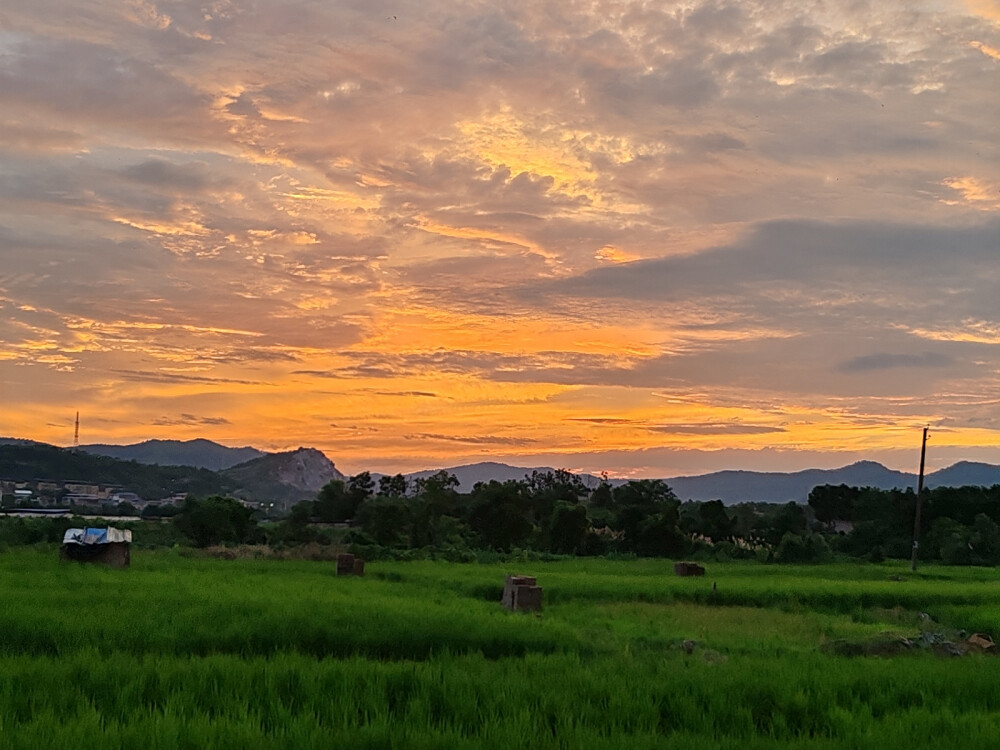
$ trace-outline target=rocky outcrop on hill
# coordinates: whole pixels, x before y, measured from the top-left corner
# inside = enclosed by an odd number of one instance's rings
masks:
[[[220,473],[236,482],[240,488],[236,493],[245,499],[287,505],[303,500],[314,499],[317,492],[329,481],[346,478],[321,451],[310,448],[300,448],[293,451],[269,454],[230,468]]]

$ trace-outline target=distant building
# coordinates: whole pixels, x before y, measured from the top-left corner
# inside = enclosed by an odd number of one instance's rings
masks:
[[[119,491],[112,494],[109,498],[110,502],[116,503],[127,502],[136,505],[141,504],[145,501],[134,492]]]
[[[91,496],[104,497],[108,497],[108,490],[102,490],[101,485],[80,482],[65,482],[63,487],[69,494],[87,495]]]
[[[63,500],[70,505],[99,508],[106,502],[106,498],[94,495],[76,494],[70,494],[65,496]]]

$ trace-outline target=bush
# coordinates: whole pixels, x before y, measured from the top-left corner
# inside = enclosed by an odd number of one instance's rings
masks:
[[[258,526],[251,510],[232,498],[214,496],[203,500],[187,498],[174,522],[177,529],[191,540],[196,547],[205,547],[226,543],[249,544],[264,542],[264,533]]]
[[[780,563],[809,563],[820,562],[830,557],[830,550],[824,538],[820,534],[808,533],[802,535],[786,532],[774,553],[774,561]]]

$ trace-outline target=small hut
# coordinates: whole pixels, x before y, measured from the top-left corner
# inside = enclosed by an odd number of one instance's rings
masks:
[[[126,567],[130,565],[130,546],[132,539],[132,531],[109,527],[105,528],[71,528],[66,531],[60,551],[61,559],[98,563],[116,567]]]

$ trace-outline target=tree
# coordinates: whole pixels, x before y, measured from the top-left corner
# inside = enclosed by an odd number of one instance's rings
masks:
[[[407,493],[407,488],[408,484],[406,478],[401,474],[397,474],[392,476],[383,476],[379,478],[379,489],[378,494],[384,497],[405,497]]]
[[[317,496],[313,511],[320,520],[328,523],[345,521],[354,517],[355,513],[365,498],[356,489],[353,493],[342,480],[332,480],[322,487]]]
[[[780,506],[767,523],[765,534],[766,541],[776,547],[782,540],[786,534],[801,535],[807,531],[807,522],[804,507],[794,502],[789,502],[784,505]]]
[[[606,475],[602,475],[602,480],[590,495],[589,502],[592,508],[610,509],[614,502],[612,486],[607,480]]]
[[[286,520],[289,525],[299,528],[304,527],[308,525],[314,513],[314,501],[303,501],[293,505]]]
[[[456,476],[444,470],[440,470],[433,475],[416,480],[416,491],[418,495],[430,500],[436,505],[449,508],[457,496],[457,488],[460,483]]]
[[[681,533],[677,525],[678,515],[675,508],[667,508],[662,512],[648,515],[641,522],[629,546],[632,550],[641,555],[675,557],[682,556],[689,551],[690,545],[688,537]]]
[[[232,498],[217,496],[213,496],[200,501],[190,496],[184,502],[174,521],[175,527],[198,547],[205,547],[226,542],[237,543],[254,543],[262,541],[264,537],[254,518],[251,510]]]
[[[800,534],[786,532],[778,544],[774,554],[774,562],[785,563],[807,563],[820,562],[829,555],[829,548],[822,535],[807,532]]]
[[[492,480],[488,483],[477,483],[469,497],[468,523],[484,547],[500,551],[506,551],[526,544],[534,528],[531,518],[531,495],[526,483],[514,480],[503,482]]]
[[[702,536],[716,542],[732,539],[737,521],[729,516],[724,504],[720,499],[706,502],[698,503],[696,511],[688,516],[684,525],[685,530]]]
[[[441,544],[447,533],[441,526],[440,522],[443,516],[452,516],[457,503],[459,481],[454,475],[442,470],[432,475],[417,480],[415,497],[412,502],[412,515],[411,546],[416,547]],[[453,525],[449,524],[448,529],[452,529]]]
[[[347,484],[347,494],[355,504],[352,514],[362,502],[374,495],[375,483],[371,476],[370,472],[364,471],[349,478]]]
[[[559,501],[555,507],[546,529],[546,534],[549,548],[554,552],[564,554],[581,554],[584,550],[590,528],[590,523],[585,506]]]
[[[808,499],[808,505],[812,508],[817,520],[824,523],[830,523],[834,521],[854,521],[854,505],[860,494],[860,489],[843,484],[836,486],[827,484],[815,486],[810,492]]]
[[[673,491],[662,479],[643,479],[641,480],[631,480],[615,488],[613,492],[614,504],[618,506],[631,506],[651,508],[661,503],[679,502]]]
[[[995,565],[1000,562],[1000,526],[994,520],[984,513],[980,513],[975,517],[969,542],[972,553],[973,563],[981,565]]]
[[[630,480],[613,490],[615,516],[611,527],[623,533],[622,548],[646,555],[661,555],[674,554],[680,546],[678,539],[682,536],[678,528],[680,502],[669,486],[661,480]]]
[[[932,524],[928,537],[944,563],[951,565],[968,565],[973,563],[973,553],[971,543],[971,530],[953,519],[945,517],[938,517]]]
[[[117,504],[116,509],[116,513],[121,516],[139,516],[139,510],[130,502],[124,501]]]
[[[534,471],[524,481],[531,497],[532,517],[535,525],[544,526],[549,522],[557,503],[562,502],[576,505],[589,491],[578,476],[566,470],[559,470],[542,472]]]
[[[379,495],[363,503],[359,509],[354,520],[364,534],[368,535],[379,545],[393,547],[406,547],[411,539],[412,517],[410,504],[404,497]]]

